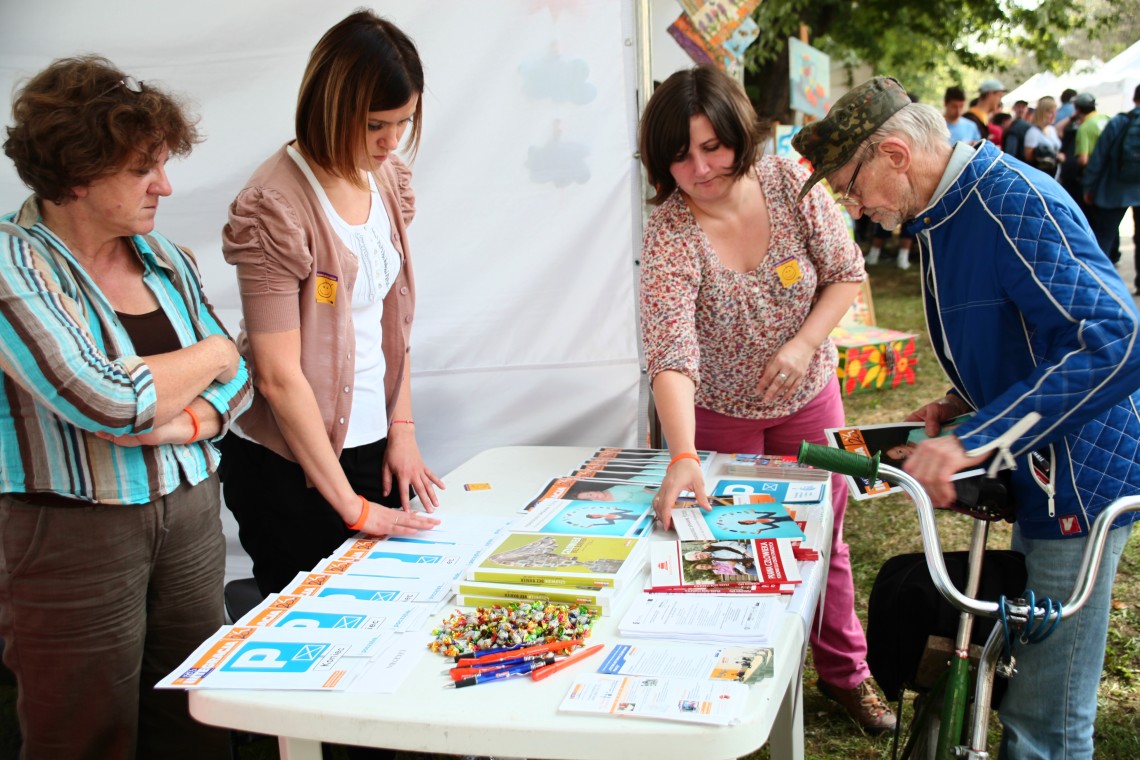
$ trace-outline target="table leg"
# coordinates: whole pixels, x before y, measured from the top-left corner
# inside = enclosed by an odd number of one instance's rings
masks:
[[[279,752],[280,760],[322,760],[321,741],[285,737],[281,736],[279,740]]]
[[[769,738],[770,757],[774,760],[804,760],[804,740],[802,690],[802,676],[791,678],[774,721]]]

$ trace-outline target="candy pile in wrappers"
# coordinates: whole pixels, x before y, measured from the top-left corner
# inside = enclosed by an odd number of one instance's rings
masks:
[[[545,643],[563,640],[584,639],[590,635],[592,616],[585,606],[554,604],[542,601],[508,603],[502,606],[478,607],[472,613],[457,610],[432,631],[434,639],[429,645],[431,651],[450,657],[459,656],[488,649]]]

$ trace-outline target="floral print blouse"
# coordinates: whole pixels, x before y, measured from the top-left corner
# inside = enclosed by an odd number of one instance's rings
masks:
[[[696,405],[715,412],[744,419],[770,419],[793,414],[815,397],[836,374],[837,353],[829,338],[817,349],[797,390],[788,398],[766,403],[756,392],[757,381],[779,348],[798,332],[814,305],[821,288],[836,282],[860,282],[865,278],[862,253],[849,234],[843,216],[826,189],[817,184],[798,206],[794,200],[809,173],[794,161],[766,155],[757,162],[755,173],[741,181],[759,181],[768,207],[771,227],[769,253],[754,272],[742,273],[724,267],[678,189],[651,214],[643,237],[640,303],[642,334],[650,382],[662,371],[674,370],[689,376],[696,386]]]

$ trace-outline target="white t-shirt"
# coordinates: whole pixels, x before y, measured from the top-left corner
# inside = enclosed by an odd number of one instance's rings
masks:
[[[386,363],[382,348],[382,329],[383,301],[399,273],[402,261],[391,240],[391,221],[373,178],[370,174],[371,208],[367,221],[358,225],[349,224],[339,216],[302,155],[289,145],[288,153],[308,179],[334,229],[359,262],[359,270],[353,290],[352,317],[355,335],[355,375],[353,387],[344,390],[353,393],[352,411],[343,448],[351,448],[375,442],[386,437],[388,427],[384,381]]]
[[[1024,148],[1036,148],[1044,142],[1051,144],[1056,150],[1060,150],[1061,144],[1061,140],[1057,134],[1054,126],[1050,124],[1045,126],[1044,130],[1036,126],[1032,126],[1026,134],[1024,141]]]

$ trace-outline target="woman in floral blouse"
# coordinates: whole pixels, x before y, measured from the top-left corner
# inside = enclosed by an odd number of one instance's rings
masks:
[[[646,358],[657,409],[673,460],[653,506],[667,529],[674,500],[681,490],[692,490],[703,507],[708,501],[696,449],[743,453],[795,454],[802,439],[824,443],[823,429],[844,426],[845,418],[836,374],[837,352],[827,336],[855,298],[864,277],[861,252],[851,239],[838,208],[825,189],[815,188],[800,204],[794,199],[809,173],[791,160],[759,156],[763,130],[741,86],[717,68],[700,67],[674,74],[658,88],[647,105],[640,127],[640,155],[656,195],[642,245],[641,316]],[[838,701],[867,731],[893,728],[895,717],[875,693],[865,659],[867,642],[856,614],[848,548],[841,538],[848,489],[839,476],[832,478],[834,533],[821,628],[813,625],[811,641],[821,690]]]

